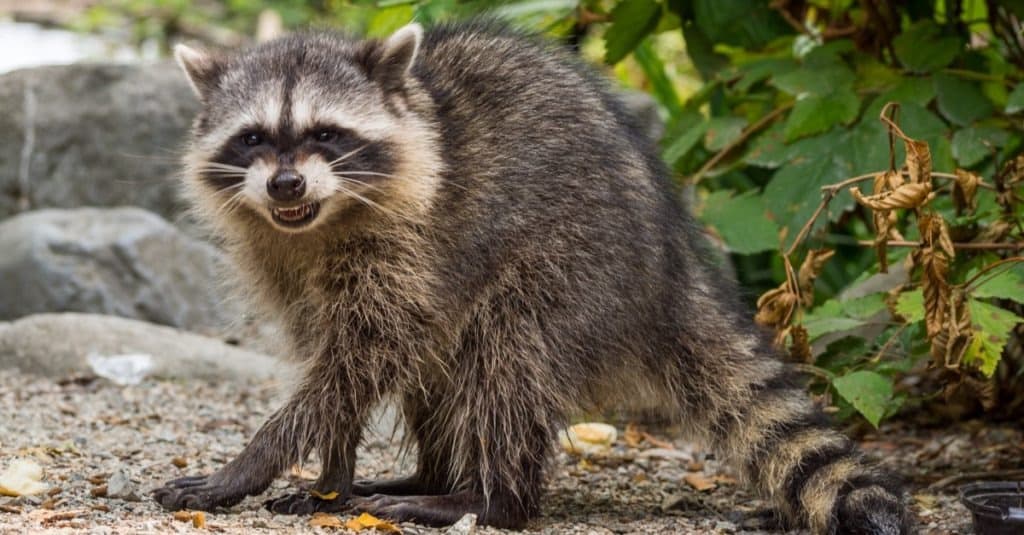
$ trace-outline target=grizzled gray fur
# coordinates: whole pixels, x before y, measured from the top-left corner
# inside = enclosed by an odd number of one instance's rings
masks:
[[[307,514],[318,511],[363,510],[392,519],[444,526],[471,512],[491,526],[520,527],[537,514],[554,435],[572,413],[615,406],[662,412],[719,453],[788,520],[819,533],[902,533],[908,530],[900,491],[884,476],[862,462],[850,440],[830,429],[737,299],[737,289],[714,267],[699,228],[684,209],[655,148],[599,79],[566,52],[488,21],[440,26],[425,32],[414,23],[383,40],[362,41],[328,33],[293,35],[225,58],[180,46],[176,54],[203,103],[186,160],[186,192],[193,207],[234,258],[233,277],[259,310],[282,321],[304,378],[282,408],[271,417],[237,458],[212,475],[178,479],[153,494],[167,508],[212,509],[263,492],[284,469],[316,452],[325,466],[312,491],[339,494],[332,501],[304,491],[267,502],[274,512]],[[387,399],[398,399],[419,458],[416,474],[395,481],[352,481],[356,447],[372,408]]]

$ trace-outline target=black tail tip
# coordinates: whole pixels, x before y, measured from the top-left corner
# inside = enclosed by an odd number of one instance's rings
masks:
[[[873,485],[854,489],[846,494],[837,505],[833,525],[829,532],[836,535],[905,535],[913,533],[913,523],[901,496],[879,485]]]

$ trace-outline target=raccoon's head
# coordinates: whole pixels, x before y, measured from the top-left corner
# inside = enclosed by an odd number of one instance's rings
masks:
[[[221,56],[178,45],[174,54],[204,106],[193,127],[193,138],[186,160],[186,190],[201,214],[217,223],[245,221],[287,232],[308,232],[330,219],[331,215],[354,209],[367,210],[381,217],[409,214],[410,208],[428,206],[440,169],[436,132],[429,117],[429,99],[412,75],[423,33],[419,24],[409,24],[382,41],[358,41],[327,33],[289,36],[231,56]],[[261,222],[245,216],[256,214]]]

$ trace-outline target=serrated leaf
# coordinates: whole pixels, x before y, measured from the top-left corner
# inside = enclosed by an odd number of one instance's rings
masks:
[[[897,313],[906,320],[907,323],[912,323],[922,321],[925,315],[923,294],[921,290],[905,291],[900,294],[894,307]]]
[[[1019,316],[1008,310],[972,298],[969,302],[972,324],[975,330],[974,339],[964,355],[964,363],[976,365],[987,376],[992,376],[1002,356],[1002,352],[1015,325],[1024,321],[1024,317]]]
[[[1014,114],[1024,110],[1024,83],[1018,83],[1008,98],[1005,110],[1005,113],[1010,114]]]
[[[778,76],[797,69],[798,65],[794,60],[787,58],[769,58],[755,61],[739,66],[739,71],[743,73],[740,79],[732,87],[739,92],[746,92],[755,84],[772,76]]]
[[[712,43],[736,46],[748,49],[758,49],[777,37],[791,33],[791,29],[776,11],[765,2],[758,0],[693,0],[692,4],[695,23]]]
[[[993,276],[983,275],[980,280],[980,285],[976,284],[972,287],[971,296],[977,298],[988,298],[1009,299],[1024,304],[1024,266],[1017,265],[1012,269],[1002,270]]]
[[[738,117],[714,117],[709,121],[705,134],[705,144],[706,148],[712,151],[718,151],[727,146],[738,138],[748,123],[745,119]]]
[[[731,251],[740,254],[750,254],[758,252],[777,249],[779,244],[778,227],[765,217],[765,212],[761,198],[753,191],[734,197],[727,191],[716,191],[708,196],[701,205],[700,220],[716,229]]]
[[[990,155],[998,152],[998,148],[1003,147],[1008,140],[1010,134],[1004,130],[993,127],[976,127],[972,126],[958,130],[954,133],[951,145],[952,155],[961,167],[970,167],[980,162]]]
[[[836,91],[826,96],[808,96],[797,101],[786,122],[784,130],[784,139],[789,142],[799,138],[827,131],[837,124],[848,124],[856,119],[859,109],[859,101],[855,94],[847,88]]]
[[[612,22],[605,33],[605,62],[609,64],[615,64],[624,58],[648,35],[652,32],[657,25],[661,15],[661,6],[654,0],[632,0],[619,2],[610,13]]]
[[[946,74],[938,73],[933,76],[939,111],[952,122],[961,126],[965,126],[978,119],[991,115],[994,110],[993,106],[983,93],[977,83]]]
[[[889,408],[893,395],[893,388],[891,380],[875,372],[862,370],[853,372],[833,380],[833,386],[838,394],[849,403],[868,420],[871,424],[877,428],[878,424]]]
[[[948,66],[963,49],[963,44],[957,36],[943,35],[940,27],[930,20],[925,20],[915,24],[903,32],[894,39],[893,44],[897,59],[908,69],[918,72],[931,72]]]
[[[842,301],[838,299],[831,299],[815,308],[804,316],[802,324],[807,330],[810,340],[814,340],[825,334],[846,331],[863,326],[869,318],[885,310],[884,293],[868,294],[859,298]]]

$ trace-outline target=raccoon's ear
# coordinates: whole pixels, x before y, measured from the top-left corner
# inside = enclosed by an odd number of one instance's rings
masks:
[[[224,63],[223,59],[214,54],[189,47],[183,44],[177,44],[174,49],[174,57],[185,73],[194,91],[201,100],[205,100],[211,92],[215,89],[224,70]]]
[[[380,84],[386,92],[398,91],[404,86],[407,76],[415,61],[423,35],[423,27],[417,23],[411,23],[398,29],[381,44],[378,59],[370,68],[370,78]]]

